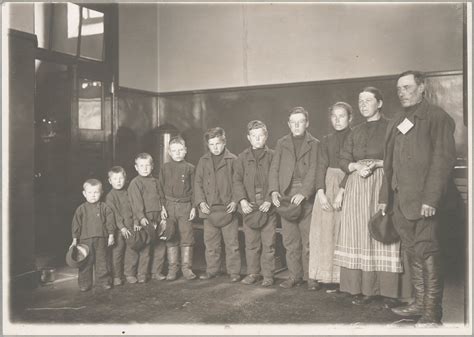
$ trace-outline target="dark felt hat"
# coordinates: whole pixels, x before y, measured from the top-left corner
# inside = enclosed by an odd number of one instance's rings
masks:
[[[302,205],[300,204],[298,205],[291,203],[291,196],[285,196],[280,199],[280,207],[277,207],[276,210],[279,215],[288,221],[293,222],[295,222],[299,220],[302,214]]]
[[[143,230],[137,231],[133,231],[131,236],[130,237],[126,239],[126,244],[132,249],[138,252],[142,250],[150,241],[150,240],[148,236],[147,231],[142,229]]]
[[[78,244],[78,245],[70,247],[66,255],[66,263],[71,267],[75,268],[79,268],[87,259],[89,255],[89,248],[87,245],[83,244]]]
[[[262,212],[258,209],[254,209],[251,213],[247,214],[244,214],[243,219],[244,224],[245,224],[251,228],[256,229],[262,228],[267,222],[268,218],[268,213]]]
[[[392,219],[392,213],[388,211],[384,217],[379,209],[379,211],[373,215],[369,221],[369,232],[372,238],[376,240],[385,244],[389,244],[397,242],[400,240],[399,234],[397,232],[394,227]]]
[[[227,213],[226,210],[226,206],[224,205],[212,205],[210,210],[211,212],[208,217],[208,220],[213,226],[218,227],[223,227],[227,225],[231,222],[233,218],[233,214],[231,213]]]
[[[174,239],[176,235],[177,224],[177,220],[173,217],[169,217],[165,220],[161,220],[158,229],[158,237],[162,240],[166,241],[170,241]]]
[[[159,224],[158,223],[156,220],[150,220],[148,226],[147,224],[144,228],[148,235],[149,244],[150,243],[155,243],[158,239],[158,232],[157,234]]]

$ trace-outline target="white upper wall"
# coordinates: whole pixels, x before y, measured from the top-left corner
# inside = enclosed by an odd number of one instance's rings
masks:
[[[159,10],[159,44],[160,48],[159,71],[159,91],[162,92],[323,80],[395,74],[408,69],[435,71],[462,69],[462,5],[443,4],[293,4],[261,3],[257,4],[186,4],[161,4]]]

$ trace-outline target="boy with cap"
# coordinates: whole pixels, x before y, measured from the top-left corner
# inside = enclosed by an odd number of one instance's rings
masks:
[[[238,220],[233,214],[237,208],[237,204],[234,200],[232,182],[233,166],[236,156],[226,149],[225,131],[220,126],[208,130],[205,134],[205,139],[210,151],[201,157],[196,168],[194,191],[194,201],[199,210],[200,214],[204,219],[204,241],[206,249],[205,255],[207,266],[206,273],[200,276],[203,281],[217,276],[221,265],[221,237],[223,237],[226,251],[226,266],[232,282],[238,282],[240,278],[241,262],[238,238]]]
[[[179,247],[181,247],[181,267],[183,275],[187,280],[195,279],[196,275],[192,271],[192,265],[194,238],[193,229],[191,221],[196,216],[196,210],[192,205],[192,198],[195,167],[184,159],[187,152],[184,139],[178,136],[170,139],[168,152],[172,160],[164,164],[160,169],[159,177],[161,198],[167,206],[163,206],[161,211],[163,219],[172,219],[176,221],[178,232],[177,238],[167,241],[167,257],[169,266],[167,280],[171,281],[176,279],[179,266]]]
[[[268,132],[265,124],[257,120],[249,122],[247,128],[248,132],[247,137],[251,146],[242,152],[235,161],[233,181],[235,199],[239,202],[243,215],[243,225],[245,236],[245,248],[247,264],[247,275],[241,282],[245,284],[252,284],[261,279],[260,272],[262,270],[263,278],[262,286],[268,287],[274,284],[273,276],[275,268],[275,260],[276,216],[271,209],[271,199],[268,192],[268,175],[274,152],[266,146]]]
[[[100,201],[102,193],[102,183],[96,179],[87,179],[83,185],[83,194],[86,201],[77,208],[74,215],[72,223],[72,236],[73,240],[70,247],[77,246],[79,241],[89,247],[89,255],[85,262],[79,267],[78,274],[78,282],[80,291],[87,291],[91,289],[93,282],[93,267],[95,270],[96,283],[101,284],[104,289],[111,289],[109,270],[107,262],[107,247],[114,245],[114,215],[112,211],[105,203]]]
[[[115,287],[123,284],[123,276],[125,273],[126,279],[129,283],[137,283],[136,271],[139,255],[127,244],[125,240],[132,236],[132,232],[134,228],[132,212],[127,189],[124,188],[126,180],[126,171],[120,166],[114,166],[108,171],[109,182],[113,189],[108,193],[105,200],[107,205],[112,209],[115,217],[115,223],[117,228],[116,243],[112,250],[112,265],[113,283]]]
[[[134,222],[137,222],[137,230],[151,229],[149,227],[156,227],[160,221],[162,206],[159,190],[159,180],[152,176],[153,164],[153,158],[147,153],[140,153],[135,160],[135,168],[139,174],[130,182],[128,189],[129,198],[131,205]],[[148,280],[148,274],[150,258],[151,243],[147,240],[145,247],[140,250],[137,275],[138,283],[146,283]],[[159,262],[164,260],[166,249],[165,243],[159,242],[153,247],[152,266],[152,277],[159,280],[167,278],[161,274],[162,266]]]
[[[269,176],[269,193],[271,193],[272,201],[277,208],[281,206],[282,196],[290,199],[291,204],[302,208],[301,215],[295,220],[285,216],[281,213],[283,243],[286,250],[286,258],[290,277],[279,285],[284,288],[291,288],[302,283],[308,279],[309,259],[309,236],[312,208],[315,192],[315,178],[318,148],[319,141],[306,131],[309,125],[308,113],[303,107],[295,107],[290,111],[288,123],[291,132],[277,141],[274,157],[271,166]]]

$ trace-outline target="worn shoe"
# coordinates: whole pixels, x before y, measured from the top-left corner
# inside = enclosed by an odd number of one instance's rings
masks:
[[[136,278],[138,279],[138,283],[142,284],[147,282],[148,281],[148,277],[147,279],[146,275],[140,275]]]
[[[391,311],[396,314],[400,316],[406,317],[421,316],[423,313],[423,309],[419,307],[416,303],[411,303],[413,304],[403,305],[405,306],[395,307],[391,308]]]
[[[137,283],[137,278],[134,276],[126,276],[126,281],[131,284],[133,284]]]
[[[200,275],[199,279],[202,280],[207,280],[217,277],[215,276],[217,275],[213,274],[207,272],[204,274]]]
[[[231,274],[230,277],[230,281],[234,283],[239,281],[241,278],[242,277],[238,274]]]
[[[121,278],[114,278],[113,283],[114,286],[119,286],[123,284],[123,282]]]
[[[81,287],[79,288],[81,292],[86,292],[92,289],[90,288],[92,287]]]
[[[183,275],[186,280],[193,280],[197,278],[197,276],[193,273],[191,269],[184,269],[183,267],[182,271]]]
[[[373,301],[373,296],[357,295],[356,295],[352,301],[352,304],[357,305],[364,305],[368,304]]]
[[[289,278],[281,283],[280,282],[280,287],[287,289],[292,288],[296,286],[298,286],[304,283],[305,282],[301,279],[299,279],[297,280],[290,277],[291,278]]]
[[[101,287],[106,290],[109,290],[113,287],[109,284],[105,284]]]
[[[399,300],[394,298],[384,297],[383,296],[382,301],[384,308],[389,309],[395,308],[396,307],[400,307],[403,303]]]
[[[320,283],[316,280],[312,279],[309,279],[308,282],[308,290],[313,291],[319,291],[322,287]]]
[[[339,286],[339,284],[327,284],[325,288],[326,288],[326,293],[340,293]]]
[[[169,281],[173,281],[177,279],[178,278],[177,271],[176,273],[173,269],[173,271],[169,271],[167,277],[166,275],[166,280]]]
[[[158,280],[161,281],[166,279],[168,277],[160,273],[155,273],[153,274],[152,275],[152,279]]]
[[[242,279],[241,283],[248,285],[249,285],[253,284],[261,279],[260,275],[256,274],[249,274],[243,279]]]
[[[261,285],[263,286],[261,287],[271,287],[274,283],[274,279],[272,278],[264,278]]]

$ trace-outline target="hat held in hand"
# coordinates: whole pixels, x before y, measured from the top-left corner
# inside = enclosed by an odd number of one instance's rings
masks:
[[[75,246],[71,246],[68,251],[66,255],[66,262],[70,267],[77,268],[84,264],[87,259],[89,255],[89,248],[87,245],[83,244],[78,244]]]
[[[285,196],[280,199],[280,206],[276,208],[276,212],[282,217],[288,221],[293,222],[295,222],[299,220],[302,214],[302,205],[300,204],[298,205],[291,203],[291,196]]]
[[[167,219],[163,220],[161,220],[159,225],[157,229],[159,239],[166,241],[170,241],[174,239],[176,232],[177,223],[176,219],[172,217],[168,217]]]
[[[244,224],[245,224],[251,228],[255,229],[259,229],[263,227],[267,222],[268,218],[268,213],[260,211],[258,208],[254,208],[251,213],[245,214],[244,213],[243,220]]]
[[[384,217],[381,210],[380,210],[373,215],[369,221],[369,232],[371,237],[376,240],[385,244],[389,244],[397,242],[400,240],[399,234],[397,232],[394,227],[392,219],[392,213],[388,211]]]
[[[233,214],[231,213],[227,213],[226,210],[226,206],[221,204],[217,204],[219,205],[212,205],[210,211],[211,212],[208,217],[208,222],[209,220],[210,224],[216,227],[223,227],[227,225],[231,222],[233,218]]]
[[[141,251],[150,241],[150,240],[146,231],[146,230],[143,229],[138,231],[133,231],[131,236],[130,237],[126,239],[126,243],[129,247],[137,252]]]

